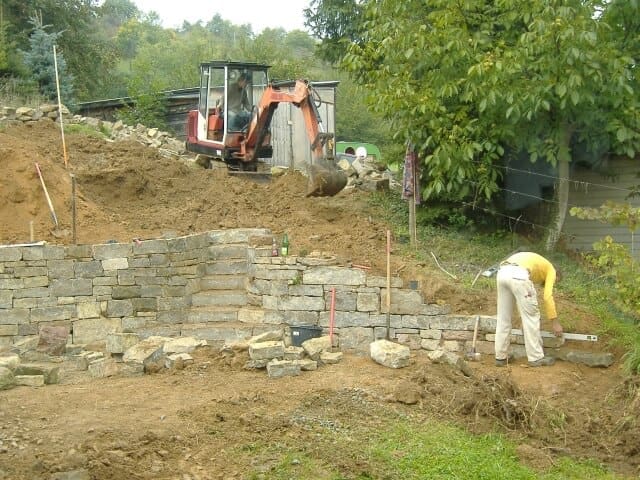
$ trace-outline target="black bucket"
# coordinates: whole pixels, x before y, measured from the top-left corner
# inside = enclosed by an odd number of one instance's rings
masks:
[[[320,337],[322,333],[322,327],[311,325],[306,326],[290,326],[291,334],[291,341],[293,346],[302,346],[302,343],[310,339]]]

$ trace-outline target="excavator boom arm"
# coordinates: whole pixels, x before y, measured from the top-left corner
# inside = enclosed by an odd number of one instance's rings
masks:
[[[307,134],[310,141],[312,150],[315,158],[321,158],[324,154],[324,147],[328,138],[333,136],[322,131],[322,123],[320,115],[313,99],[311,88],[307,82],[302,80],[281,82],[272,82],[267,88],[257,106],[257,110],[251,121],[245,138],[241,145],[240,155],[247,161],[255,161],[258,149],[269,129],[274,112],[280,103],[290,103],[301,109],[304,118]]]

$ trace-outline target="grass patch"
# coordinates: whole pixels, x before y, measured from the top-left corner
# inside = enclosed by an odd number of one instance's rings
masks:
[[[421,480],[425,479],[492,480],[500,479],[519,480],[554,480],[573,479],[612,480],[620,478],[593,462],[577,462],[564,458],[547,471],[537,472],[519,462],[514,444],[499,434],[473,435],[460,428],[437,421],[419,424],[397,418],[374,430],[360,431],[357,436],[326,432],[297,442],[297,446],[265,443],[252,444],[250,451],[252,463],[262,465],[250,472],[247,478],[251,480],[288,480],[294,478],[298,480]],[[306,449],[305,444],[325,447]],[[241,447],[240,452],[250,453]]]
[[[440,423],[430,423],[419,428],[405,424],[399,425],[388,432],[373,449],[373,455],[394,471],[390,478],[401,478],[409,480],[428,479],[508,479],[513,480],[542,479],[547,480],[574,479],[613,479],[618,478],[591,461],[580,463],[565,459],[547,472],[536,472],[520,463],[515,452],[515,446],[501,435],[493,434],[473,436],[459,428]]]
[[[428,478],[433,479],[457,478],[462,479],[488,479],[507,478],[515,480],[536,478],[532,472],[518,463],[513,447],[498,435],[471,436],[457,428],[437,423],[430,423],[417,430],[407,425],[399,425],[384,435],[372,450],[372,456],[392,470],[398,476],[393,478],[402,478],[407,480]]]
[[[65,133],[72,134],[79,134],[91,137],[96,138],[104,139],[109,137],[111,132],[107,127],[103,126],[98,129],[88,125],[84,124],[65,124],[64,129]]]

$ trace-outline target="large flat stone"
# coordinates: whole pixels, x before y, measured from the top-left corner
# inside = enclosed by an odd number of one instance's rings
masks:
[[[122,322],[120,318],[99,318],[95,319],[81,319],[73,322],[73,344],[86,344],[98,341],[106,341],[107,334],[120,332],[122,328]]]
[[[20,357],[16,354],[5,354],[7,355],[0,356],[0,367],[9,368],[7,369],[14,370],[16,366],[20,363]]]
[[[37,348],[38,351],[48,353],[46,354],[57,356],[63,355],[66,351],[66,345],[70,335],[69,330],[69,326],[42,325],[39,330],[39,340]]]
[[[307,340],[302,343],[302,347],[306,353],[311,359],[316,361],[320,359],[321,352],[330,351],[332,347],[330,337],[327,335],[322,337],[312,338]]]
[[[171,339],[167,337],[151,336],[131,347],[124,353],[123,361],[145,365],[151,362],[155,362],[164,356],[163,347],[166,341]]]
[[[342,285],[360,286],[365,284],[366,278],[366,273],[358,269],[351,269],[339,267],[317,267],[305,271],[303,275],[303,283],[308,285],[313,284]]]
[[[57,384],[59,381],[59,374],[60,368],[58,364],[54,364],[44,363],[40,364],[36,363],[22,363],[17,365],[14,372],[16,376],[20,375],[27,376],[39,375],[43,376],[45,384]]]
[[[106,341],[106,348],[107,352],[112,353],[118,354],[123,353],[136,344],[140,341],[139,335],[132,333],[111,333],[107,334]]]
[[[410,351],[409,347],[397,344],[384,339],[370,343],[370,354],[372,359],[377,363],[390,368],[402,368],[409,365],[410,357]]]
[[[15,384],[18,386],[24,386],[37,387],[45,385],[45,379],[43,375],[15,375]]]
[[[279,360],[271,360],[267,365],[267,373],[270,378],[278,378],[286,376],[296,376],[300,375],[301,369],[301,365],[297,361]]]
[[[281,341],[265,341],[261,342],[253,342],[249,344],[249,355],[252,360],[259,360],[281,358],[284,356],[284,343]]]
[[[558,357],[569,362],[587,365],[590,367],[601,367],[605,368],[611,366],[615,360],[613,353],[596,352],[578,351],[571,351],[558,354]]]
[[[206,341],[197,339],[192,337],[180,337],[170,339],[165,342],[163,348],[164,353],[168,355],[177,354],[187,354],[191,353],[199,347],[206,345]]]

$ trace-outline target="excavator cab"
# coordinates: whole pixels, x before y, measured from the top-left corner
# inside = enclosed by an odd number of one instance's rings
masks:
[[[268,84],[268,66],[263,64],[213,61],[202,63],[200,67],[201,79],[198,109],[189,112],[186,145],[187,150],[226,162],[230,167],[242,170],[252,170],[253,165],[246,165],[238,155],[241,143],[245,138],[250,121],[256,109],[256,104],[262,96]],[[258,158],[269,158],[273,155],[269,137],[258,151]]]
[[[347,185],[347,175],[335,166],[333,155],[333,134],[324,131],[314,91],[309,82],[305,80],[270,82],[268,76],[268,65],[244,62],[213,61],[201,63],[201,79],[198,109],[188,113],[186,150],[214,159],[222,160],[232,169],[246,171],[256,171],[259,159],[273,157],[270,126],[275,111],[280,103],[289,103],[301,109],[306,131],[311,144],[312,163],[309,167],[310,182],[307,196],[333,196]]]

